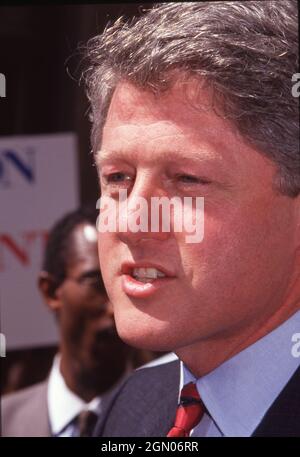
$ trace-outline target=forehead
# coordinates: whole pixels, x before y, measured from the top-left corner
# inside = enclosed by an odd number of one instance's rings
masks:
[[[84,223],[77,226],[74,230],[72,234],[71,245],[71,250],[72,254],[69,265],[82,264],[98,264],[97,237],[97,232],[96,227],[88,223]]]
[[[245,142],[231,122],[215,112],[213,108],[213,94],[209,88],[193,80],[183,83],[179,82],[174,84],[171,89],[155,96],[151,91],[140,89],[127,82],[120,82],[114,92],[103,131],[101,149],[95,156],[100,168],[104,163],[121,159],[152,165],[162,162],[167,157],[169,161],[177,162],[187,160],[198,160],[203,164],[232,176],[238,181],[243,182],[245,178],[256,180],[272,179],[275,171],[275,165],[257,150]]]
[[[152,136],[157,130],[161,136],[162,132],[159,129],[163,130],[167,128],[166,135],[178,134],[193,135],[198,131],[202,138],[206,136],[215,136],[216,132],[226,131],[234,136],[233,130],[233,126],[223,120],[215,114],[212,108],[213,98],[211,91],[200,87],[194,80],[184,83],[177,82],[170,90],[155,95],[148,90],[142,90],[127,82],[121,82],[117,87],[113,95],[104,129],[105,138],[109,137],[110,130],[126,126],[127,130],[131,127],[139,127],[142,134]],[[135,131],[131,128],[130,133]]]

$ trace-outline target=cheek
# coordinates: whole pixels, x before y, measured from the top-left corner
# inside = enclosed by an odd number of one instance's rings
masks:
[[[109,254],[109,250],[113,244],[113,240],[116,234],[108,232],[98,233],[98,250],[100,262],[103,257],[110,255]]]
[[[290,267],[292,257],[290,223],[278,221],[278,213],[274,205],[268,204],[260,205],[258,201],[243,207],[229,208],[215,212],[206,212],[205,221],[204,240],[200,243],[192,244],[180,243],[182,264],[184,275],[194,292],[220,300],[238,295],[237,300],[250,295],[256,298],[257,288],[252,285],[257,285],[262,289],[261,293],[271,293],[271,289],[275,284],[279,284],[288,272]],[[290,221],[287,213],[283,219]],[[270,277],[273,281],[272,285]]]
[[[204,197],[196,197],[196,199],[191,197],[184,197],[183,205],[178,205],[172,214],[173,219],[172,224],[172,228],[174,233],[182,233],[182,237],[185,243],[194,245],[198,245],[203,241],[204,235]]]
[[[83,307],[83,304],[86,303],[86,298],[81,292],[76,289],[73,289],[69,288],[72,290],[67,290],[62,294],[63,306],[63,311],[66,315],[68,314],[71,316],[79,315]]]
[[[66,291],[62,296],[63,301],[63,305],[61,309],[59,314],[60,324],[61,329],[65,336],[76,336],[79,338],[82,333],[83,329],[83,322],[80,304],[80,297],[76,296],[72,291],[70,292]]]
[[[117,259],[113,253],[115,252],[116,242],[114,233],[105,232],[98,235],[98,247],[99,259],[100,267],[103,279],[107,290],[109,290],[109,286],[111,283],[111,277],[113,273],[114,269],[114,264]]]
[[[100,265],[102,274],[104,274],[107,264],[107,260],[109,256],[109,242],[108,235],[110,235],[106,233],[102,233],[98,235],[98,252]]]

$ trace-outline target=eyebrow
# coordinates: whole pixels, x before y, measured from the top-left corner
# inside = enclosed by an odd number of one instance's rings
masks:
[[[180,150],[164,150],[159,153],[159,158],[161,161],[168,160],[177,159],[183,162],[189,161],[193,161],[198,163],[211,162],[218,160],[218,155],[211,152],[208,152],[201,157],[193,153],[188,156]],[[102,149],[95,153],[95,163],[100,167],[106,163],[104,162],[123,160],[121,161],[128,162],[133,159],[137,155],[136,151],[126,151],[126,155],[122,150],[110,151]]]

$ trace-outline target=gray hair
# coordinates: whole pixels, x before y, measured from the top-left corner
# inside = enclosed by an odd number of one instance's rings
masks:
[[[121,80],[125,80],[141,88],[157,93],[169,89],[174,81],[174,69],[187,76],[204,80],[213,88],[216,102],[225,118],[229,118],[246,141],[255,147],[278,165],[277,187],[283,194],[293,197],[300,195],[299,111],[298,99],[292,96],[292,75],[297,72],[298,60],[298,41],[297,2],[292,0],[261,1],[219,1],[209,2],[163,3],[157,5],[141,17],[127,22],[121,18],[107,27],[103,33],[91,39],[87,44],[88,65],[83,75],[86,84],[88,97],[91,103],[92,143],[94,150],[101,142],[101,134],[114,90]]]

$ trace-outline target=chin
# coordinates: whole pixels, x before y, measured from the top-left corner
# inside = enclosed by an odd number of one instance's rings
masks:
[[[148,337],[144,335],[136,335],[126,333],[120,334],[120,338],[127,344],[132,347],[139,349],[147,350],[157,352],[168,352],[174,350],[174,346],[165,341],[152,337]]]
[[[133,319],[128,316],[116,316],[116,325],[119,336],[126,344],[140,349],[144,349],[152,351],[173,351],[176,344],[174,340],[175,332],[170,333],[168,330],[169,323],[158,321],[148,316],[144,320],[143,318]]]

